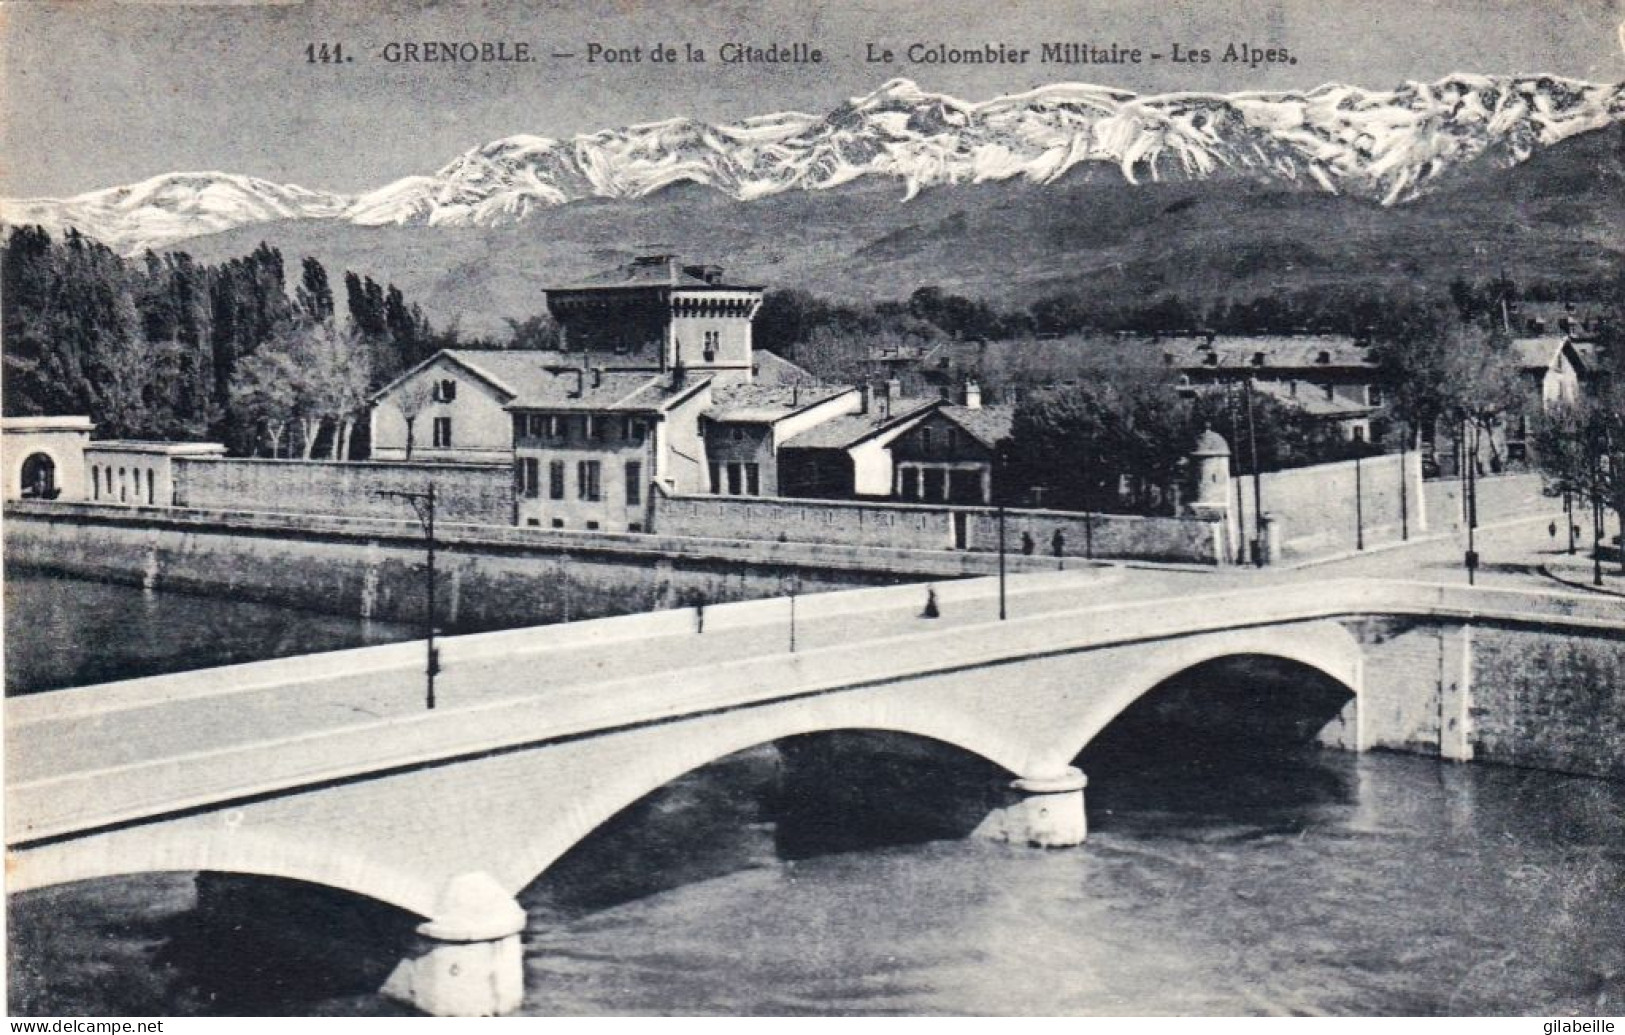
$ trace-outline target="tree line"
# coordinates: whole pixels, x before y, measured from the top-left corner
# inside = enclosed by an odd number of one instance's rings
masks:
[[[461,345],[455,328],[440,332],[398,288],[349,271],[342,276],[343,316],[337,289],[319,260],[303,258],[296,283],[289,285],[281,252],[263,243],[249,255],[214,264],[200,263],[184,252],[148,253],[132,261],[70,228],[58,241],[37,225],[13,228],[0,251],[0,332],[4,337],[4,411],[7,416],[86,414],[98,425],[98,437],[224,441],[235,453],[349,457],[353,430],[370,393],[438,349]]]
[[[1144,298],[1130,297],[1108,302],[1076,292],[1049,293],[1025,306],[1001,307],[930,286],[919,287],[907,299],[866,302],[835,302],[799,288],[767,291],[755,326],[757,344],[803,363],[839,365],[851,362],[863,342],[916,343],[938,340],[1014,341],[1118,333],[1164,334],[1204,332],[1239,335],[1333,334],[1366,337],[1391,320],[1395,310],[1428,309],[1448,303],[1464,321],[1499,319],[1519,303],[1608,298],[1618,290],[1618,277],[1521,285],[1503,276],[1474,281],[1459,277],[1450,283],[1446,297],[1429,296],[1421,286],[1379,283],[1307,287],[1249,298],[1196,298],[1170,292]],[[1604,332],[1620,330],[1615,320]]]

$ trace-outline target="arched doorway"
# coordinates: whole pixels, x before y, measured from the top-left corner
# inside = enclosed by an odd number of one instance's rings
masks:
[[[21,469],[21,494],[22,498],[55,499],[61,491],[55,481],[56,467],[54,460],[46,453],[33,453],[25,459]]]

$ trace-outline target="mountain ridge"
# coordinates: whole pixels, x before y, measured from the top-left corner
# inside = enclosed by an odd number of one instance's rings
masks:
[[[526,225],[551,210],[589,200],[641,201],[679,184],[698,184],[736,201],[753,202],[794,192],[825,192],[863,181],[902,187],[900,199],[910,202],[931,188],[1005,182],[1046,185],[1087,180],[1131,185],[1235,178],[1400,206],[1482,166],[1510,168],[1569,138],[1625,121],[1625,84],[1596,84],[1550,75],[1494,76],[1458,73],[1431,83],[1409,81],[1385,92],[1329,82],[1308,91],[1180,92],[1146,95],[1085,83],[1057,83],[976,103],[923,90],[910,79],[894,79],[821,115],[781,111],[716,125],[684,116],[577,135],[567,140],[521,133],[471,148],[430,174],[411,175],[357,195],[336,194],[229,173],[172,173],[62,199],[0,200],[0,219],[12,224],[38,223],[58,232],[71,225],[129,254],[248,226],[295,220],[332,221],[360,226],[501,227]]]

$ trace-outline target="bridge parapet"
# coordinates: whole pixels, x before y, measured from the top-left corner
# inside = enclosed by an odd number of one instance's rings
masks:
[[[444,888],[463,874],[485,871],[503,894],[513,895],[614,813],[683,773],[740,749],[806,733],[836,730],[889,730],[942,741],[993,761],[1039,798],[1075,793],[1046,783],[1068,770],[1081,748],[1129,704],[1176,673],[1237,653],[1270,655],[1315,668],[1346,686],[1355,699],[1343,743],[1505,759],[1518,737],[1558,739],[1505,718],[1542,693],[1534,675],[1507,660],[1546,642],[1547,684],[1612,672],[1597,694],[1601,708],[1569,722],[1603,730],[1566,758],[1625,756],[1625,613],[1613,601],[1550,593],[1349,580],[1259,587],[1219,594],[1055,608],[1005,621],[929,622],[789,654],[782,636],[787,601],[763,601],[707,610],[708,633],[697,635],[688,612],[450,640],[445,679],[500,679],[503,693],[431,713],[355,714],[281,735],[223,740],[116,760],[74,750],[141,721],[195,719],[208,705],[230,718],[233,694],[206,696],[200,677],[167,677],[114,687],[104,709],[91,691],[8,702],[13,750],[8,758],[7,827],[15,888],[149,869],[214,869],[278,875],[348,888],[437,920]],[[404,647],[327,655],[314,661],[326,682],[298,682],[290,665],[233,669],[258,689],[241,694],[245,709],[283,691],[314,706],[417,679],[417,652]],[[1015,802],[986,832],[1038,843],[1066,841]],[[569,647],[603,647],[606,664],[574,681],[553,678]],[[618,674],[616,650],[631,643],[665,661],[657,673]],[[877,617],[920,597],[916,587],[853,597]],[[700,651],[724,627],[756,650],[723,662]],[[831,595],[801,603],[839,615],[842,598]],[[1080,777],[1076,834],[1082,835]]]

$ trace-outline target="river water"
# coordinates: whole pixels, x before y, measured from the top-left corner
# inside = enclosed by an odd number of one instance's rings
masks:
[[[1619,1014],[1625,988],[1625,785],[1558,774],[1386,754],[1359,756],[1309,747],[1281,711],[1329,692],[1297,673],[1222,666],[1195,674],[1169,693],[1225,698],[1238,724],[1221,736],[1200,736],[1148,708],[1109,728],[1077,762],[1089,775],[1089,841],[1077,849],[1042,851],[966,839],[951,801],[989,775],[977,761],[924,741],[846,734],[757,747],[691,773],[617,816],[526,889],[526,1014]],[[12,1010],[64,1014],[390,1014],[403,1009],[373,993],[411,920],[379,906],[297,885],[251,880],[239,888],[255,922],[222,924],[198,906],[194,875],[161,873],[14,895],[10,906]],[[124,638],[155,633],[140,621],[106,621],[116,586],[84,590],[106,651],[135,650]],[[182,598],[123,604],[196,612],[218,628],[238,628],[236,603]],[[276,652],[297,644],[309,617],[291,613],[265,627]],[[7,663],[32,649],[8,585]],[[325,616],[310,628],[310,649],[347,645]],[[1247,701],[1269,700],[1270,722],[1248,719]],[[379,635],[352,622],[349,644]],[[72,628],[69,604],[50,628]]]

